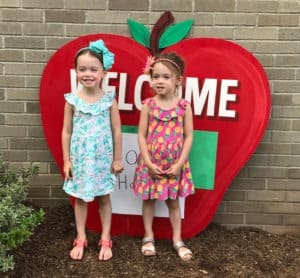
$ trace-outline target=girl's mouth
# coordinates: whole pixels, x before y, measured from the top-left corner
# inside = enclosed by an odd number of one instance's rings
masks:
[[[93,81],[93,79],[83,79],[83,82],[88,83],[92,83]]]

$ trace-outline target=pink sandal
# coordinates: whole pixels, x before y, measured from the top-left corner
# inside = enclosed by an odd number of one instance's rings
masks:
[[[83,248],[81,249],[87,248],[88,242],[87,244],[87,240],[85,240],[75,239],[73,242],[73,247],[72,251],[75,247],[78,248]],[[71,255],[72,250],[70,253],[70,257],[74,260],[81,260],[83,256],[83,252],[82,251],[82,256],[79,258],[73,258]]]
[[[102,240],[99,240],[98,246],[101,248],[100,251],[101,252],[102,249],[105,253],[109,247],[110,250],[112,247],[112,240],[105,240],[101,239]],[[110,259],[112,256],[106,259],[103,256],[103,259],[100,258],[100,253],[99,254],[99,260],[105,260],[105,261]]]

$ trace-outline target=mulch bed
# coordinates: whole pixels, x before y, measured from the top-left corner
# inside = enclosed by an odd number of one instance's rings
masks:
[[[233,230],[228,230],[219,225],[213,224],[209,225],[206,230],[197,236],[185,241],[193,251],[194,258],[189,262],[181,261],[171,247],[171,240],[156,240],[157,257],[142,257],[140,250],[141,238],[125,237],[127,236],[114,237],[113,258],[107,262],[98,262],[98,251],[96,244],[99,236],[89,231],[88,235],[89,247],[86,251],[82,261],[72,261],[69,257],[69,251],[75,235],[75,229],[73,213],[71,206],[62,206],[57,208],[47,209],[44,222],[37,228],[33,236],[24,245],[13,252],[16,264],[14,270],[1,275],[8,278],[13,277],[35,277],[39,278],[46,277],[131,277],[198,277],[284,277],[300,277],[300,241],[300,237],[285,235],[276,235],[252,228],[241,228]]]

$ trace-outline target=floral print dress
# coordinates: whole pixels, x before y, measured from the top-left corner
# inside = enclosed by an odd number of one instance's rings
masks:
[[[64,95],[66,101],[74,106],[73,123],[73,128],[70,147],[70,155],[72,163],[72,172],[73,176],[71,180],[65,180],[63,188],[66,193],[74,197],[79,198],[87,202],[93,201],[95,196],[107,195],[113,191],[116,180],[116,176],[110,172],[113,156],[113,146],[110,116],[110,109],[114,98],[114,94],[110,92],[106,92],[98,102],[94,103],[88,103],[83,100],[75,93],[69,93]]]
[[[167,169],[179,159],[183,145],[184,139],[183,126],[184,114],[188,103],[186,100],[180,99],[176,107],[168,110],[163,110],[158,106],[153,98],[144,99],[144,104],[148,105],[150,109],[150,115],[147,136],[147,145],[149,154],[153,163],[160,166],[163,170]],[[143,160],[141,154],[140,154],[137,161],[137,165],[133,184],[134,192],[145,200],[150,199],[158,199],[162,200],[171,199],[175,199],[179,197],[185,197],[194,193],[194,187],[189,162],[186,161],[179,176],[176,178],[171,178],[167,176],[160,179],[152,178],[149,174],[148,169]]]

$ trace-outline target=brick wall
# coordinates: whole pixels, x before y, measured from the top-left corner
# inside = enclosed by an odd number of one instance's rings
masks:
[[[83,1],[79,0],[0,0],[0,135],[0,150],[11,168],[36,164],[40,166],[40,174],[31,181],[29,198],[43,206],[56,205],[67,200],[61,189],[62,180],[45,142],[39,114],[39,84],[43,68],[51,55],[65,43],[79,36],[91,33],[112,33],[130,36],[127,23],[129,17],[151,27],[165,10],[171,10],[176,21],[195,18],[191,33],[191,37],[216,37],[232,40],[246,48],[255,55],[264,67],[270,79],[273,106],[271,120],[265,135],[256,152],[234,181],[225,195],[216,215],[214,221],[230,227],[243,226],[255,226],[273,232],[300,233],[300,41],[300,1],[294,0],[216,0],[212,1],[204,0],[108,0],[104,1],[90,0]]]

